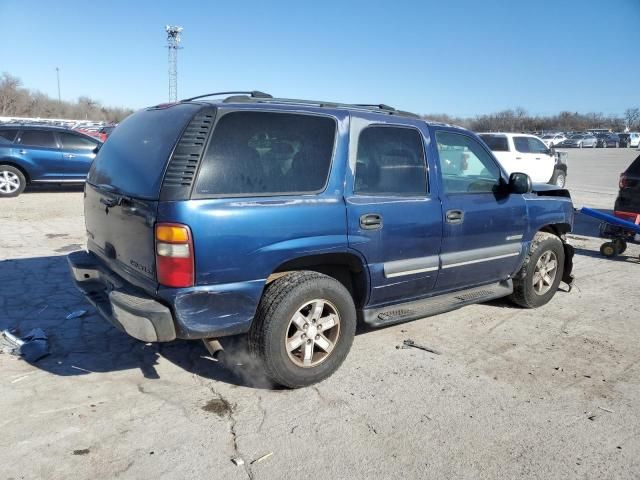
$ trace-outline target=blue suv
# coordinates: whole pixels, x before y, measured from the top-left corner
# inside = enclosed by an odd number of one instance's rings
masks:
[[[76,284],[103,317],[132,336],[146,342],[166,342],[176,339],[202,339],[212,353],[246,335],[248,348],[274,382],[294,389],[321,381],[337,370],[350,349],[358,322],[378,327],[415,319],[506,296],[522,307],[540,307],[553,297],[561,281],[571,282],[573,249],[563,240],[572,227],[574,211],[568,191],[551,185],[533,185],[525,173],[506,174],[485,144],[473,133],[454,126],[427,122],[418,116],[383,105],[356,105],[274,98],[261,92],[225,92],[226,98],[207,100],[213,94],[140,110],[123,121],[97,155],[84,189],[88,251],[74,252],[68,258]]]
[[[92,162],[102,143],[98,140],[86,135],[65,128],[40,125],[0,125],[0,198],[18,196],[28,184],[45,183],[80,183],[84,182]]]

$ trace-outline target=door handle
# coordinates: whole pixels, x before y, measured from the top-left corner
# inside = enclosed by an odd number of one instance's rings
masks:
[[[381,229],[383,224],[382,221],[382,216],[379,214],[365,214],[360,216],[359,222],[362,229],[366,230]]]
[[[464,212],[460,210],[449,210],[446,212],[445,219],[446,217],[446,222],[450,224],[459,224],[463,222],[464,216]]]
[[[523,158],[521,157],[515,157],[516,160],[520,160]]]
[[[76,155],[72,154],[64,154],[64,156],[63,154],[64,158],[75,158]]]
[[[27,151],[23,149],[19,150],[19,153],[25,155],[23,154],[27,154]]]

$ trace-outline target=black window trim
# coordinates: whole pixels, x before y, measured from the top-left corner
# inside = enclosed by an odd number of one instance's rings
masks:
[[[188,199],[199,200],[207,200],[231,198],[257,198],[289,196],[313,196],[322,194],[327,190],[333,171],[333,166],[338,142],[339,132],[339,120],[335,115],[304,111],[295,111],[275,109],[245,108],[238,108],[226,110],[218,108],[207,144],[203,151],[201,160],[193,182],[192,190]],[[334,124],[334,141],[327,175],[323,187],[317,191],[291,192],[242,193],[224,194],[197,194],[196,188],[199,178],[202,165],[210,147],[214,132],[220,119],[229,114],[239,112],[255,112],[259,113],[263,112],[284,114],[291,115],[300,115],[321,117],[333,120]],[[183,132],[176,143],[177,146],[184,133]]]
[[[426,146],[423,132],[417,127],[412,125],[391,123],[380,123],[374,122],[366,125],[357,132],[356,149],[355,154],[352,183],[351,188],[352,195],[361,198],[373,197],[378,198],[400,198],[402,199],[431,198],[431,190],[429,181],[430,177],[430,172]],[[406,194],[374,193],[360,194],[355,191],[355,185],[357,174],[357,154],[360,143],[360,136],[367,128],[384,127],[410,129],[415,130],[418,134],[422,146],[423,158],[425,165],[425,170],[426,192],[419,194]]]
[[[484,141],[478,142],[478,138],[465,132],[458,131],[440,128],[434,128],[434,138],[436,151],[438,147],[437,133],[440,131],[447,133],[459,135],[467,137],[476,141],[480,146],[489,156],[497,167],[499,171],[500,175],[498,179],[500,183],[506,182],[505,173],[501,165],[494,156],[493,153],[484,146]],[[440,180],[440,188],[441,194],[447,196],[447,197],[457,195],[480,195],[478,194],[487,195],[485,194],[494,195],[496,194],[493,192],[457,192],[449,193],[445,191],[443,175],[440,163],[440,156],[438,150],[438,166],[437,164]]]

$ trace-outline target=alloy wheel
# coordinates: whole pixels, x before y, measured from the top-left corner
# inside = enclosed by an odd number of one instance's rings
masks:
[[[536,264],[533,276],[533,287],[536,294],[543,295],[547,293],[551,288],[556,277],[558,264],[557,256],[552,250],[548,250],[541,255]]]
[[[6,194],[10,194],[16,192],[20,187],[20,180],[18,176],[14,173],[10,171],[0,171],[0,193]]]
[[[330,301],[323,299],[315,299],[301,306],[291,318],[284,341],[288,357],[295,365],[306,368],[314,367],[327,359],[334,349],[340,335],[340,317],[337,309]]]

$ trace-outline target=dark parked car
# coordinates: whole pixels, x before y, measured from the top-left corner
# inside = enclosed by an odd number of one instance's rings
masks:
[[[630,146],[631,137],[629,133],[618,133],[619,141],[619,146],[623,148],[626,148]]]
[[[441,124],[431,124],[417,116],[385,106],[365,106],[273,98],[261,92],[245,92],[229,98],[207,101],[213,94],[141,110],[120,123],[99,152],[88,176],[84,202],[88,251],[73,252],[68,258],[76,284],[102,316],[130,335],[145,342],[164,342],[176,339],[202,339],[213,353],[240,334],[248,339],[248,350],[275,383],[299,388],[325,379],[341,365],[353,343],[357,321],[375,327],[407,321],[508,295],[518,305],[532,309],[550,302],[561,280],[570,282],[573,249],[563,241],[573,224],[574,213],[569,191],[550,184],[533,185],[525,173],[507,175],[486,145],[472,131]]]
[[[638,156],[625,171],[620,175],[618,196],[615,202],[615,215],[629,221],[635,222],[638,215],[640,215],[640,156]]]
[[[28,184],[45,183],[83,183],[101,142],[94,138],[74,131],[59,127],[23,125],[0,125],[0,197],[13,197],[19,195]]]
[[[596,133],[597,143],[597,147],[607,148],[609,147],[618,148],[620,145],[620,139],[618,134],[612,133]]]

